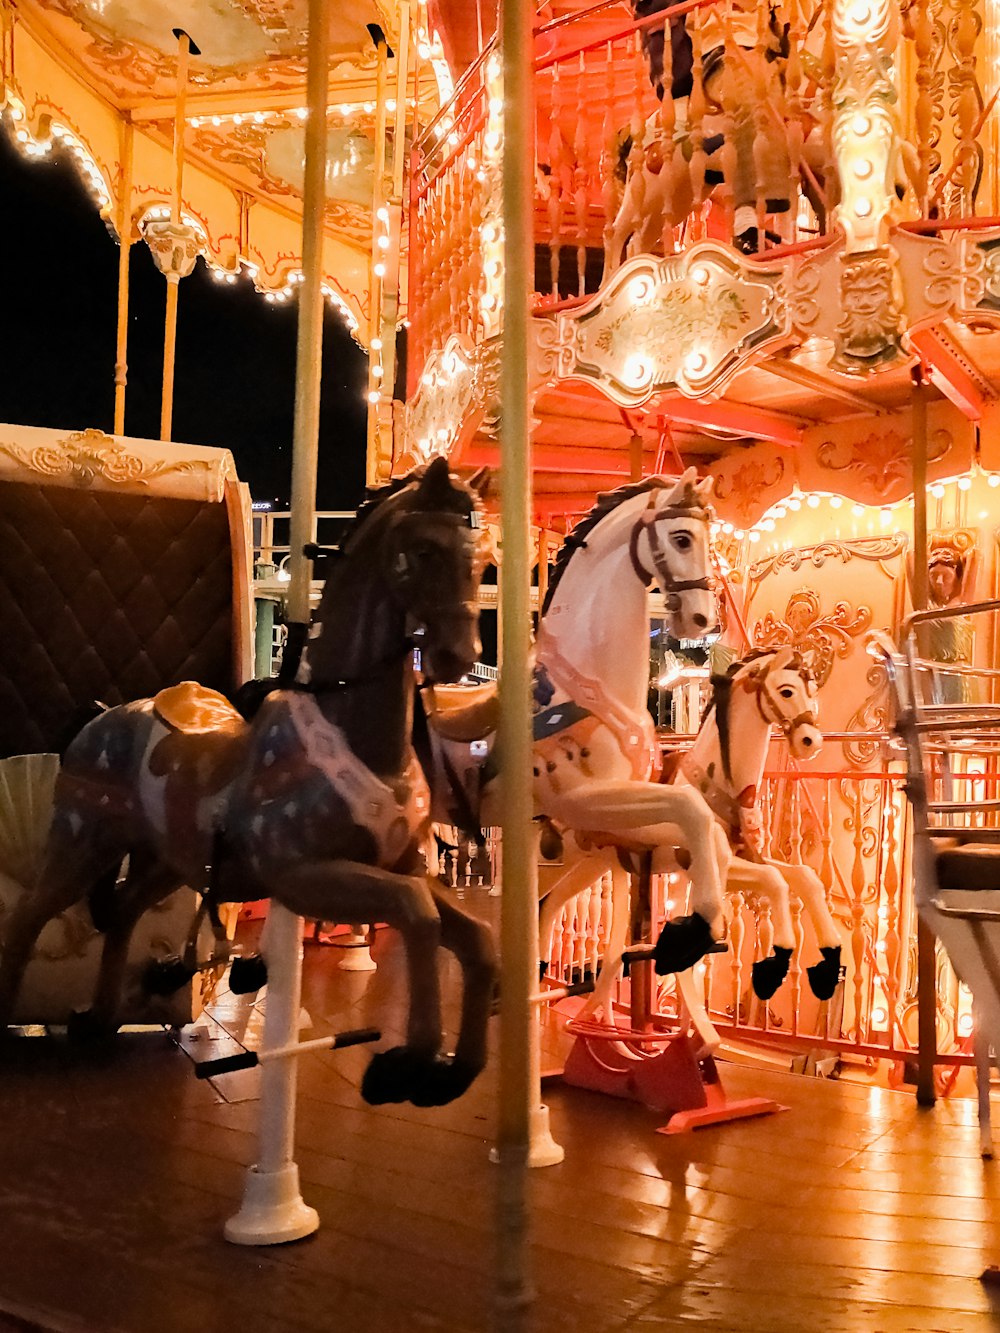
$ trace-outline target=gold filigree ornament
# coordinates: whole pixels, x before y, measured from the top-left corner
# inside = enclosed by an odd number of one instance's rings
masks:
[[[775,456],[767,459],[752,459],[742,463],[731,476],[722,471],[717,475],[713,489],[714,498],[724,502],[733,496],[737,496],[736,513],[745,520],[758,511],[767,493],[780,483],[785,473],[785,463],[783,457]]]
[[[754,629],[754,643],[765,648],[790,645],[800,652],[820,688],[829,680],[836,657],[845,658],[851,655],[854,640],[871,628],[873,614],[870,608],[861,605],[856,609],[846,600],[838,601],[830,613],[823,615],[819,595],[813,588],[803,587],[788,598],[783,620],[769,610]]]
[[[155,477],[171,473],[186,473],[210,467],[208,463],[198,460],[145,459],[129,450],[125,444],[97,429],[91,428],[74,434],[55,444],[43,444],[32,447],[0,441],[0,452],[22,467],[44,479],[69,481],[80,489],[90,487],[98,478],[115,485],[131,484],[145,486]]]
[[[852,441],[834,436],[820,444],[816,456],[820,466],[833,471],[848,473],[873,494],[872,502],[876,503],[894,485],[904,484],[912,489],[912,451],[910,438],[898,429],[871,430],[863,439]],[[928,462],[936,462],[947,453],[953,442],[949,431],[941,429],[934,432],[928,441]]]

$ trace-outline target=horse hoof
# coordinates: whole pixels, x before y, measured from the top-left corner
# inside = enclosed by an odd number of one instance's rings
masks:
[[[774,995],[787,976],[791,958],[792,949],[775,946],[771,956],[757,961],[752,965],[752,985],[754,993],[759,999],[767,1001]]]
[[[66,1031],[67,1039],[73,1042],[86,1043],[94,1043],[111,1040],[117,1034],[117,1025],[110,1024],[98,1018],[92,1010],[74,1011],[67,1018]]]
[[[168,996],[173,994],[186,984],[191,981],[196,971],[177,956],[172,956],[167,958],[151,961],[144,970],[142,978],[142,988],[148,995]]]
[[[363,1100],[371,1105],[403,1102],[409,1099],[414,1082],[428,1062],[428,1057],[419,1056],[408,1047],[400,1046],[375,1054],[370,1062],[362,1080],[361,1093]]]
[[[680,917],[665,924],[656,943],[654,953],[656,975],[662,975],[684,971],[692,967],[708,953],[725,951],[725,947],[714,940],[709,924],[698,912],[688,916]]]
[[[822,961],[807,968],[807,975],[810,988],[817,999],[824,1001],[831,999],[835,992],[838,984],[844,979],[845,969],[841,963],[841,946],[821,948]]]
[[[255,993],[267,983],[267,968],[264,959],[258,955],[249,956],[239,956],[233,959],[230,968],[229,986],[232,993],[239,995]]]
[[[479,1071],[463,1061],[456,1060],[454,1056],[437,1056],[432,1060],[422,1064],[415,1074],[409,1099],[413,1105],[420,1107],[443,1106],[455,1100],[468,1090]]]

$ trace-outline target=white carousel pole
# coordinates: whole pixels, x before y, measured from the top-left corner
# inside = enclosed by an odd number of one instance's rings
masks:
[[[500,595],[503,601],[501,711],[498,743],[505,760],[501,815],[504,888],[501,915],[501,976],[500,1089],[496,1158],[499,1164],[497,1234],[497,1306],[501,1317],[533,1299],[528,1257],[527,1166],[538,1115],[536,1021],[532,998],[537,982],[537,872],[533,826],[530,685],[531,468],[529,418],[529,299],[534,286],[532,220],[534,143],[532,3],[528,0],[503,0],[502,15],[504,94],[503,211],[505,229],[501,455],[501,513],[504,542]]]
[[[290,548],[290,580],[287,605],[289,623],[308,624],[311,568],[302,548],[314,538],[323,319],[322,250],[325,197],[329,0],[309,0],[307,103],[303,205],[303,279],[300,285],[293,446]],[[248,1172],[243,1203],[238,1213],[226,1223],[225,1239],[243,1245],[269,1245],[302,1238],[318,1229],[319,1216],[301,1197],[294,1153],[297,1065],[296,1059],[268,1061],[262,1067],[258,1162]],[[271,903],[262,951],[269,969],[263,1050],[289,1046],[298,1039],[302,951],[302,920],[276,902]]]

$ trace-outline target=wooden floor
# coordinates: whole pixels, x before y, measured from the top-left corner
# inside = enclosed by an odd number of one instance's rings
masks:
[[[323,1218],[319,1234],[294,1246],[241,1250],[223,1242],[220,1227],[239,1201],[245,1165],[254,1159],[257,1073],[197,1083],[190,1062],[233,1048],[222,1027],[211,1023],[175,1042],[165,1034],[121,1035],[111,1051],[83,1051],[55,1038],[14,1041],[0,1056],[0,1328],[135,1333],[278,1333],[282,1330],[349,1330],[354,1333],[480,1332],[492,1325],[496,1169],[488,1161],[496,1083],[495,1061],[470,1095],[444,1110],[368,1109],[356,1091],[369,1053],[358,1048],[301,1062],[298,1154],[305,1196]],[[980,1162],[972,1104],[948,1101],[922,1113],[911,1095],[729,1067],[726,1082],[735,1094],[770,1094],[791,1108],[780,1115],[669,1137],[653,1132],[662,1119],[637,1106],[558,1086],[548,1089],[554,1132],[567,1151],[565,1164],[532,1173],[530,1182],[536,1303],[514,1327],[563,1333],[698,1329],[747,1333],[896,1333],[909,1329],[967,1333],[1000,1327],[979,1273],[1000,1258],[1000,1165]],[[399,945],[387,931],[375,950],[381,967],[371,978],[338,971],[336,949],[307,948],[305,1001],[316,1035],[378,1019],[390,1040],[400,1017]],[[220,1021],[239,1032],[253,1012],[233,1001],[219,1010]]]

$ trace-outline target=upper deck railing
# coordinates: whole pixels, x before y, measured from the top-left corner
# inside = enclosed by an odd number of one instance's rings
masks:
[[[845,217],[849,229],[863,226],[870,203],[864,192],[874,173],[889,204],[889,221],[912,231],[948,234],[967,227],[999,228],[995,75],[999,39],[985,0],[914,0],[901,11],[884,1],[789,0],[781,5],[741,8],[738,0],[685,0],[635,21],[621,3],[602,3],[536,27],[535,285],[540,309],[573,303],[598,291],[628,251],[670,255],[712,237],[764,262],[825,245]],[[475,345],[499,333],[502,316],[502,225],[500,211],[503,94],[498,53],[490,42],[459,82],[452,100],[427,127],[413,150],[410,207],[410,388],[414,389],[426,357],[455,332]]]

